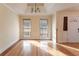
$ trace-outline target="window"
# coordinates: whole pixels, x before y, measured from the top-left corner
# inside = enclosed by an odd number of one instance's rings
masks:
[[[24,38],[29,38],[31,34],[31,20],[29,19],[24,19]]]
[[[48,39],[48,26],[47,19],[40,19],[40,38],[43,39]]]

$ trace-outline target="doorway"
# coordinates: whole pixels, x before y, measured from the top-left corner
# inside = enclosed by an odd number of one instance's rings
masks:
[[[79,42],[79,16],[69,16],[68,19],[68,42],[73,43]]]

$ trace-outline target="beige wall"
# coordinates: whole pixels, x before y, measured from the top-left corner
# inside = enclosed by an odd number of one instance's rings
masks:
[[[40,28],[39,30],[40,26],[39,28],[40,25],[39,24],[41,16],[42,18],[43,16],[36,15],[37,16],[20,16],[20,39],[24,39],[23,34],[23,19],[31,19],[32,23],[32,33],[30,39],[40,39]],[[45,17],[43,18],[48,19],[48,24],[49,30],[48,28],[48,32],[51,36],[52,30],[51,25],[52,27],[51,23],[52,24],[51,20],[52,22],[52,17],[50,16],[44,16]]]
[[[19,19],[18,21],[18,16],[7,8],[5,6],[1,5],[0,6],[0,53],[1,53],[9,47],[19,39],[19,21],[18,23]]]
[[[56,19],[57,17],[57,27],[58,29],[57,34],[58,32],[57,36],[58,40],[57,38],[58,42],[68,42],[67,38],[68,40],[67,33],[66,31],[63,31],[63,17],[66,16],[79,16],[79,12],[77,11],[59,11],[61,12],[57,12]]]

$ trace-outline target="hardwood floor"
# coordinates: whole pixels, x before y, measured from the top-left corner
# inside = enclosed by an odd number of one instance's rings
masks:
[[[7,56],[75,56],[75,55],[79,56],[79,45],[78,47],[79,43],[77,46],[76,44],[77,48],[75,46],[75,44],[71,45],[72,44],[67,45],[69,44],[53,44],[51,40],[38,40],[40,41],[34,40],[22,40],[20,41],[16,44],[16,45],[12,47],[13,48],[9,50],[11,51],[7,51],[9,52],[4,55]]]

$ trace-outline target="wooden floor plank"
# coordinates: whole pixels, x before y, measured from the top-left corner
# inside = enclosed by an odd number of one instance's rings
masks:
[[[77,49],[79,48],[78,45],[76,46],[76,44],[73,44],[73,46],[71,46],[71,44],[69,44],[69,46],[68,46],[68,44],[56,44],[56,47],[54,47],[55,45],[54,46],[51,40],[40,40],[38,41],[38,40],[20,40],[16,45],[12,47],[12,49],[10,49],[10,51],[7,52],[5,55],[5,56],[73,56],[77,54],[74,54],[74,52],[71,52],[67,47],[67,45],[68,47],[73,47]],[[73,49],[71,49],[73,51]],[[75,49],[74,51],[76,51]],[[79,53],[79,51],[77,51]],[[65,45],[65,46],[62,46]],[[65,46],[66,46],[66,47]],[[75,47],[76,46],[76,47]],[[77,47],[77,48],[76,47]]]

